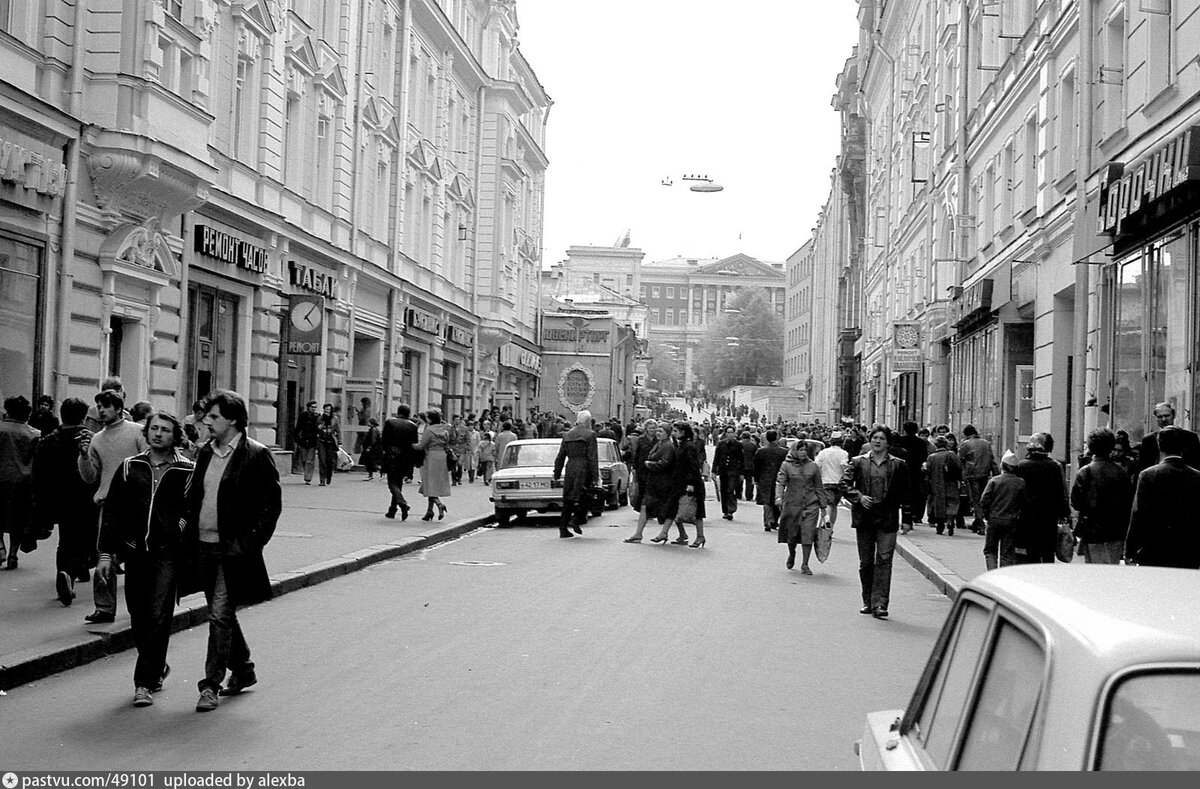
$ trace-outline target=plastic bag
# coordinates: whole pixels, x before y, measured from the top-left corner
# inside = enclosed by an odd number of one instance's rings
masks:
[[[833,527],[823,522],[817,529],[815,544],[815,550],[816,556],[819,562],[824,563],[829,556],[832,540]]]
[[[1068,563],[1072,561],[1075,553],[1076,543],[1076,539],[1068,522],[1059,522],[1058,529],[1056,547],[1056,557],[1059,561]]]
[[[686,494],[680,497],[675,518],[678,523],[695,523],[697,516],[697,501],[695,496],[691,494]]]
[[[354,465],[354,461],[351,455],[342,447],[338,447],[336,467],[338,471],[348,471],[352,469]]]

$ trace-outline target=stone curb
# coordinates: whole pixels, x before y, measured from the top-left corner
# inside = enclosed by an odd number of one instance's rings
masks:
[[[925,577],[943,594],[951,600],[955,599],[966,582],[963,578],[932,557],[907,539],[901,538],[897,540],[896,550],[910,565]]]
[[[94,630],[80,636],[64,639],[57,643],[17,652],[4,656],[5,663],[0,666],[0,690],[7,690],[129,649],[134,646],[131,630],[127,621],[119,628],[108,630]],[[272,575],[272,592],[276,597],[353,573],[366,567],[451,540],[494,522],[494,514],[489,514],[455,522],[442,528],[353,552],[340,557]],[[202,625],[207,621],[207,607],[203,600],[177,605],[172,624],[172,633]]]

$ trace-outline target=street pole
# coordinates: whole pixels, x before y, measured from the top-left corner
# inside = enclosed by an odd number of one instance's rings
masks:
[[[1068,424],[1069,435],[1064,443],[1067,465],[1071,467],[1075,447],[1082,447],[1085,429],[1090,278],[1090,265],[1085,262],[1075,262],[1073,366],[1071,409]],[[1087,181],[1093,169],[1093,105],[1094,51],[1092,40],[1094,25],[1094,4],[1088,0],[1078,2],[1079,16],[1077,36],[1079,44],[1080,79],[1079,140],[1082,156],[1076,167],[1075,201],[1077,206],[1083,206],[1086,199]],[[1089,232],[1089,228],[1077,228],[1076,233]]]

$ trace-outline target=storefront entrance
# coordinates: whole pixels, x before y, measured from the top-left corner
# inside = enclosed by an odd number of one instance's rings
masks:
[[[0,397],[23,395],[32,402],[38,391],[35,382],[40,381],[38,347],[41,327],[38,306],[41,302],[42,266],[42,248],[0,235]]]
[[[191,340],[188,362],[188,402],[204,398],[214,390],[235,388],[237,363],[237,319],[239,304],[238,297],[207,286],[197,285],[189,288],[189,336]]]

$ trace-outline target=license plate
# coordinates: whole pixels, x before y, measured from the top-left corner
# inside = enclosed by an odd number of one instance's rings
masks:
[[[551,487],[551,483],[550,480],[533,480],[531,481],[526,481],[522,482],[521,487],[525,489],[547,489]]]

